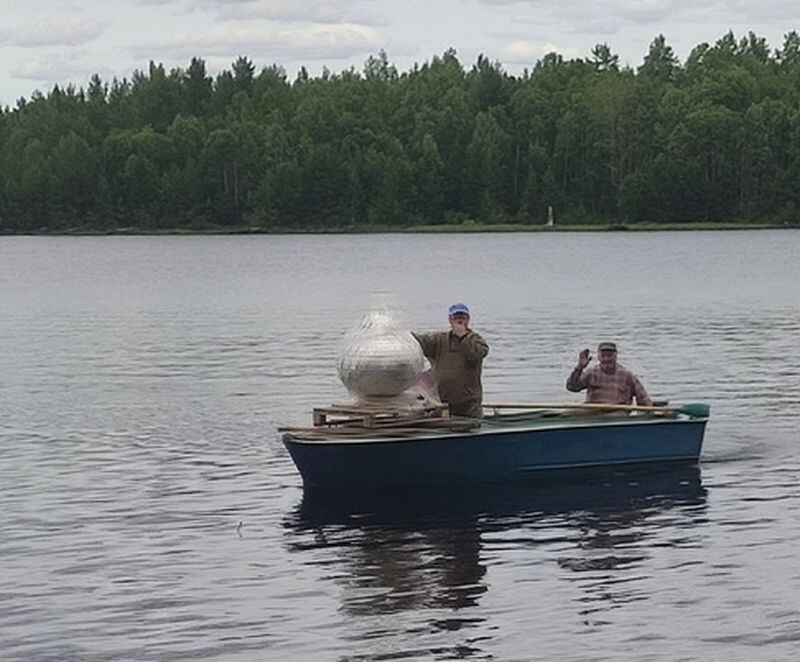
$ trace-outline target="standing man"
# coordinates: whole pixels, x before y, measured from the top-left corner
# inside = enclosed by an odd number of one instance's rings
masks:
[[[448,310],[450,327],[448,331],[426,334],[414,334],[431,366],[441,400],[449,406],[450,415],[478,418],[482,417],[482,385],[481,381],[482,361],[488,353],[488,345],[481,335],[470,328],[470,311],[464,303],[454,303]]]
[[[586,403],[619,404],[631,404],[634,396],[638,405],[645,406],[652,406],[652,401],[638,377],[632,372],[617,362],[617,348],[614,342],[600,342],[597,352],[599,363],[589,367],[591,360],[589,349],[585,349],[579,353],[578,363],[567,379],[566,388],[572,392],[587,391]]]

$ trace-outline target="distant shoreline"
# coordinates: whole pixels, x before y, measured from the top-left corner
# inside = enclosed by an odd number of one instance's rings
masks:
[[[0,236],[100,236],[223,235],[260,234],[281,235],[332,234],[351,234],[355,235],[378,234],[446,234],[489,233],[545,233],[604,232],[708,231],[791,229],[800,229],[800,223],[747,223],[725,222],[650,223],[646,222],[609,224],[565,224],[552,226],[512,224],[482,224],[475,222],[449,225],[445,224],[409,227],[379,226],[358,226],[329,228],[245,227],[209,227],[192,229],[180,228],[150,230],[133,227],[99,230],[76,228],[54,231],[44,228],[35,231],[17,232],[3,231]]]

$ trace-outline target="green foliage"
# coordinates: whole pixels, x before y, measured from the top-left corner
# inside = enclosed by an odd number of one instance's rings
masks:
[[[643,221],[702,223],[724,219],[796,223],[800,200],[800,35],[790,31],[777,51],[752,32],[739,39],[729,32],[712,45],[700,43],[682,65],[662,35],[655,37],[638,68],[622,67],[608,43],[597,44],[584,61],[549,53],[518,78],[483,56],[465,69],[453,49],[400,73],[383,51],[368,58],[363,67],[312,77],[302,68],[292,83],[278,64],[260,70],[244,55],[212,78],[200,57],[170,72],[154,61],[127,79],[107,81],[92,75],[86,90],[57,86],[0,111],[0,232],[103,230],[120,226],[154,230],[258,227],[269,230],[458,225],[467,229],[544,225],[551,205],[557,219],[614,224]]]

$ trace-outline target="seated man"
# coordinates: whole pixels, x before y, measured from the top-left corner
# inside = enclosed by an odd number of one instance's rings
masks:
[[[426,334],[413,334],[421,346],[425,357],[429,359],[439,396],[443,402],[447,404],[451,415],[478,418],[482,417],[482,385],[481,381],[482,363],[488,352],[488,345],[481,335],[470,328],[470,311],[464,303],[456,303],[449,307],[448,315],[450,330]]]
[[[615,343],[603,342],[598,345],[599,363],[589,367],[591,360],[589,349],[584,349],[579,355],[578,363],[569,376],[565,387],[573,392],[587,391],[586,403],[619,404],[631,404],[634,397],[638,406],[652,406],[652,401],[638,377],[632,372],[617,362],[617,349]]]

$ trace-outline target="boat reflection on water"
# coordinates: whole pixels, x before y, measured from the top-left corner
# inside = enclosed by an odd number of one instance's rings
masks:
[[[367,525],[410,526],[421,527],[466,519],[479,519],[487,524],[516,515],[549,514],[568,514],[573,511],[612,512],[638,504],[649,509],[658,504],[668,507],[672,504],[705,499],[699,466],[689,465],[679,467],[579,470],[541,472],[535,481],[465,486],[394,488],[390,490],[306,490],[293,518],[298,526],[315,527],[333,524],[359,527]]]
[[[428,610],[427,630],[452,631],[479,625],[483,619],[472,607],[491,587],[487,581],[487,568],[496,558],[507,564],[519,556],[507,556],[509,549],[525,552],[525,572],[531,572],[530,563],[547,563],[538,570],[548,577],[598,570],[608,572],[609,582],[590,582],[597,596],[583,594],[578,612],[591,614],[594,599],[615,600],[614,574],[648,557],[648,539],[660,544],[666,529],[689,527],[703,518],[706,496],[697,465],[679,468],[550,474],[540,476],[536,483],[382,492],[305,492],[301,503],[285,520],[289,549],[308,556],[303,562],[337,569],[333,574],[341,589],[342,611],[352,615],[376,615],[415,610],[415,620]],[[676,518],[663,516],[672,510]]]

